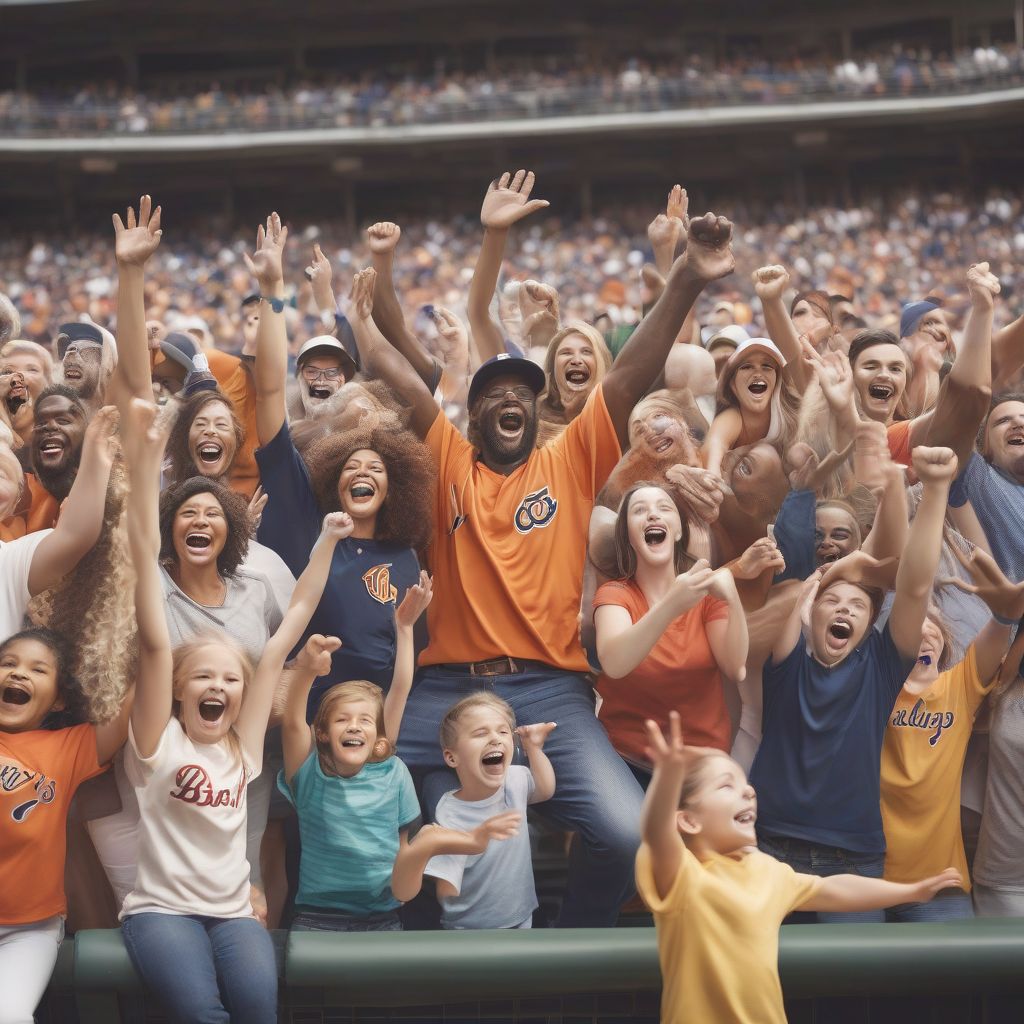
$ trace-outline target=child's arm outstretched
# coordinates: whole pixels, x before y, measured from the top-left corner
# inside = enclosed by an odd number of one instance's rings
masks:
[[[737,442],[743,427],[742,415],[739,409],[731,407],[725,409],[716,415],[708,431],[702,450],[706,468],[708,472],[720,478],[723,458]]]
[[[666,740],[659,726],[652,719],[645,722],[649,744],[646,752],[653,766],[652,780],[645,795],[641,815],[641,838],[650,851],[652,873],[658,896],[665,899],[671,890],[681,866],[684,849],[677,822],[679,803],[686,772],[687,752],[683,740],[680,717],[677,711],[671,711],[670,716],[669,740]]]
[[[912,884],[895,883],[879,879],[850,874],[842,874],[824,878],[809,899],[794,909],[822,912],[849,912],[875,910],[906,903],[921,903],[930,901],[939,891],[949,888],[961,888],[963,883],[959,871],[951,867],[937,875]]]
[[[315,679],[331,672],[331,655],[343,645],[339,638],[314,634],[307,639],[306,643],[292,665],[286,704],[281,724],[285,780],[290,785],[295,775],[310,754],[313,740],[310,727],[305,718],[309,692]]]
[[[422,887],[423,874],[432,857],[443,855],[458,855],[471,856],[483,853],[490,841],[512,838],[517,834],[523,815],[518,811],[508,811],[486,820],[471,832],[465,832],[434,825],[425,826],[410,842],[407,828],[401,830],[399,851],[394,864],[391,881],[392,894],[403,904],[414,898]]]
[[[168,432],[156,426],[157,406],[134,397],[127,406],[128,422],[122,422],[122,444],[129,470],[131,487],[127,503],[128,534],[132,560],[136,572],[135,601],[138,628],[139,660],[135,696],[130,718],[137,751],[142,758],[148,758],[155,752],[172,713],[172,652],[159,573],[158,558],[160,547],[158,505],[161,467]]]
[[[243,747],[255,765],[262,761],[262,747],[276,689],[288,654],[298,641],[309,622],[321,598],[329,576],[335,547],[338,541],[349,536],[354,528],[351,518],[347,513],[335,512],[324,517],[322,531],[313,549],[307,566],[298,579],[290,604],[278,629],[269,639],[243,703],[236,724],[236,729]]]
[[[556,780],[553,767],[548,757],[543,750],[543,746],[548,736],[557,727],[555,722],[548,722],[521,726],[515,731],[522,741],[534,782],[534,790],[529,800],[530,804],[544,802],[555,794]]]
[[[397,740],[415,669],[415,656],[413,632],[414,625],[430,603],[432,596],[432,581],[427,571],[421,571],[418,582],[408,589],[402,602],[395,610],[396,638],[396,657],[391,684],[384,702],[385,735],[393,745]]]

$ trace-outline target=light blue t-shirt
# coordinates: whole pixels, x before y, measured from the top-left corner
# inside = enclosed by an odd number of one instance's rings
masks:
[[[538,906],[535,890],[526,809],[535,787],[533,776],[528,767],[515,765],[509,767],[503,787],[490,797],[480,801],[465,801],[457,798],[453,791],[444,795],[438,803],[435,814],[436,823],[447,828],[469,832],[491,817],[513,810],[521,812],[523,817],[517,836],[504,840],[492,840],[482,855],[441,855],[431,858],[425,870],[426,875],[450,882],[459,891],[457,896],[442,900],[441,926],[446,929],[499,929],[531,927],[533,912]]]
[[[351,779],[324,774],[315,749],[297,772],[289,788],[282,771],[277,785],[297,809],[302,848],[297,906],[336,910],[355,915],[367,915],[390,911],[400,906],[390,889],[391,874],[399,848],[399,830],[418,820],[421,812],[409,771],[397,757],[366,765]]]

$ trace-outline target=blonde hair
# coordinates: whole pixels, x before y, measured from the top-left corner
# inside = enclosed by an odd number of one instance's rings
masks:
[[[368,701],[375,706],[377,738],[367,763],[376,763],[386,760],[394,754],[395,747],[386,734],[384,715],[384,699],[382,687],[364,680],[351,680],[331,687],[322,698],[312,724],[314,740],[321,769],[327,775],[338,776],[327,734],[328,720],[338,706],[359,701]]]
[[[550,340],[547,347],[543,366],[547,384],[539,399],[538,405],[540,413],[554,414],[560,416],[564,414],[564,409],[554,377],[555,359],[559,345],[568,337],[575,334],[584,337],[594,350],[596,365],[593,381],[595,388],[611,367],[612,357],[604,338],[594,327],[581,320],[573,320],[565,324]]]
[[[53,378],[53,359],[51,354],[44,346],[27,339],[20,339],[16,338],[5,343],[0,350],[0,357],[6,357],[17,354],[23,354],[38,358],[43,365],[47,383],[51,382]]]
[[[440,725],[440,739],[442,750],[450,750],[458,738],[458,728],[461,718],[469,711],[478,707],[492,709],[505,717],[511,729],[515,729],[516,723],[515,714],[511,706],[505,701],[491,692],[482,690],[467,696],[448,709]]]

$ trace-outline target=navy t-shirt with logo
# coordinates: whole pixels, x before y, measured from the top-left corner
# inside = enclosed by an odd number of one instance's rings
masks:
[[[802,639],[777,666],[769,659],[763,670],[764,709],[762,741],[749,775],[757,794],[757,827],[759,834],[804,840],[855,852],[882,853],[885,849],[880,808],[880,757],[888,717],[915,661],[899,654],[887,625],[880,630],[872,628],[858,647],[839,664],[829,669],[813,658]]]
[[[393,610],[418,579],[420,566],[414,550],[400,544],[347,537],[336,545],[329,578],[322,598],[302,639],[317,633],[340,637],[343,646],[333,654],[330,674],[315,681],[306,713],[311,720],[325,691],[337,683],[364,678],[387,690],[392,679],[396,641]],[[313,493],[306,465],[292,443],[286,423],[270,443],[256,452],[262,487],[269,498],[258,531],[258,541],[276,551],[297,578],[306,567],[320,532],[323,517]]]

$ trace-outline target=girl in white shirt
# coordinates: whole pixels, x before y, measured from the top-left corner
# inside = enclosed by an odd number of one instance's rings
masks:
[[[126,898],[121,915],[125,944],[136,968],[175,1021],[231,1021],[266,1024],[277,1021],[277,973],[270,936],[253,916],[245,851],[246,786],[258,773],[272,700],[287,654],[300,638],[322,594],[336,542],[352,530],[351,520],[343,512],[329,515],[279,629],[268,642],[256,670],[226,636],[211,634],[171,650],[157,560],[160,544],[157,507],[160,468],[166,437],[153,426],[157,407],[134,398],[123,442],[132,477],[128,520],[131,549],[137,575],[136,596],[140,655],[138,680],[125,759],[126,772],[136,791],[142,815],[136,886]]]

